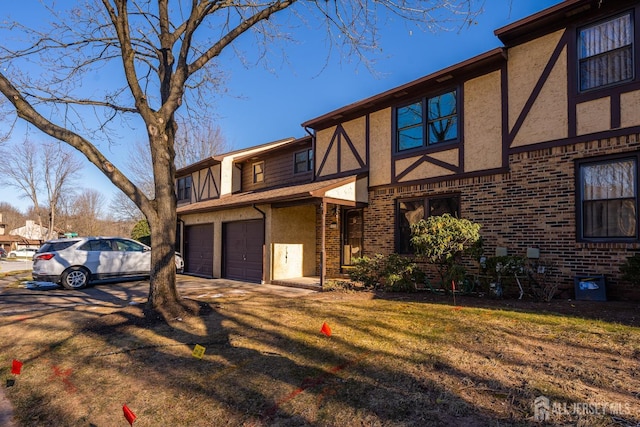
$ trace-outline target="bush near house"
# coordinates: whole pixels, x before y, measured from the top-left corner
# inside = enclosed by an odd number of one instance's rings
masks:
[[[377,254],[372,258],[365,256],[358,258],[354,260],[354,268],[349,272],[350,279],[361,283],[368,289],[377,289],[387,291],[414,291],[425,282],[425,275],[412,258],[393,253],[387,256]]]
[[[459,219],[447,214],[440,216],[431,216],[411,225],[412,238],[411,243],[415,249],[417,255],[423,257],[426,262],[435,266],[440,277],[442,286],[449,283],[453,280],[457,282],[463,280],[466,273],[461,263],[463,255],[475,252],[482,241],[479,232],[481,226],[466,219]]]

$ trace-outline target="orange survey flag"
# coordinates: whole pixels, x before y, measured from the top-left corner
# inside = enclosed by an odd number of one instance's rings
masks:
[[[331,329],[327,323],[325,322],[324,322],[321,328],[321,333],[322,333],[327,336],[331,336]]]

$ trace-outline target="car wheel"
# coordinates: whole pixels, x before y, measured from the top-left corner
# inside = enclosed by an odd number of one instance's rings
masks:
[[[64,288],[69,289],[81,289],[85,287],[88,283],[89,275],[87,271],[83,268],[79,267],[71,267],[64,272],[61,279],[61,283]]]

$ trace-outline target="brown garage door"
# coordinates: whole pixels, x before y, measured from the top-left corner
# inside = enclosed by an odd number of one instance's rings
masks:
[[[184,247],[185,249],[185,273],[211,278],[213,277],[213,224],[200,224],[196,225],[185,226],[184,236],[185,235]]]
[[[230,279],[261,283],[263,272],[263,268],[264,220],[252,220],[248,221],[231,222],[223,224],[223,239],[224,277]]]

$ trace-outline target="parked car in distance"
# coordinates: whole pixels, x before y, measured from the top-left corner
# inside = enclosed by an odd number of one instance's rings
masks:
[[[86,287],[88,283],[98,280],[121,278],[148,277],[150,272],[151,248],[135,240],[119,237],[85,237],[75,238],[56,239],[45,242],[38,251],[34,259],[32,278],[36,281],[47,281],[57,283],[68,289],[80,289]],[[180,254],[176,252],[175,263],[178,272],[183,271],[184,263]]]
[[[38,250],[34,248],[23,248],[21,249],[17,249],[9,252],[8,255],[9,258],[27,258],[32,259],[35,254]]]

